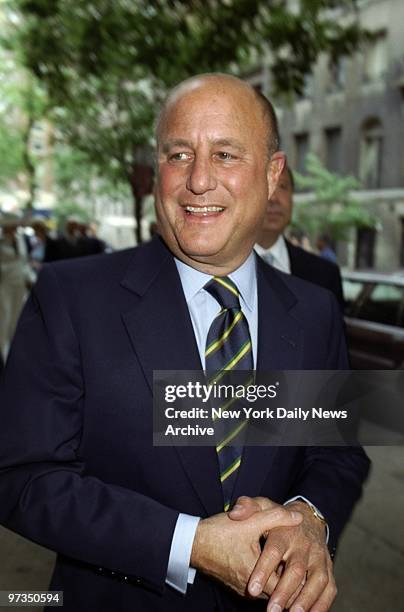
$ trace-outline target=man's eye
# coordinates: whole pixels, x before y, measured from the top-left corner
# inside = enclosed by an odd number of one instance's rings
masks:
[[[184,152],[178,152],[169,155],[169,161],[185,161],[189,159],[189,154],[188,154]]]
[[[215,155],[221,160],[226,161],[235,159],[235,156],[228,152],[224,151],[220,151]]]

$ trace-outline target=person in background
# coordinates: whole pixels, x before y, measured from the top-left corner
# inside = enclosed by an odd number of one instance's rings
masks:
[[[64,231],[62,235],[55,239],[46,251],[45,260],[47,262],[99,254],[106,252],[110,252],[111,248],[109,247],[89,230],[89,224],[76,216],[71,216],[67,218]]]
[[[81,235],[80,226],[82,222],[78,217],[71,215],[66,219],[64,227],[63,233],[53,240],[46,252],[44,262],[51,262],[59,260],[73,258],[79,256],[78,249],[78,242]]]
[[[85,225],[85,234],[89,239],[94,239],[98,242],[100,250],[97,252],[112,253],[114,250],[110,243],[106,242],[104,239],[100,239],[98,235],[99,225],[98,221],[93,220],[86,224]]]
[[[149,235],[150,239],[152,239],[159,234],[159,232],[158,225],[156,221],[152,221],[149,225]]]
[[[3,213],[0,218],[1,233],[0,238],[0,351],[5,359],[26,295],[27,287],[35,280],[29,265],[27,242],[21,226],[22,221],[19,216],[11,213]]]
[[[26,224],[34,230],[34,235],[31,239],[30,244],[29,258],[31,267],[36,274],[38,273],[44,261],[48,261],[48,254],[52,249],[54,240],[50,236],[46,221],[43,217],[38,216],[28,220]]]
[[[102,240],[96,235],[96,229],[95,224],[92,224],[85,222],[79,224],[78,228],[80,235],[77,241],[77,250],[78,256],[83,256],[100,254],[106,252],[111,252],[112,249]]]
[[[337,259],[336,254],[333,248],[331,239],[329,235],[325,234],[320,234],[317,239],[316,244],[320,257],[321,257],[337,265]]]
[[[310,240],[307,234],[302,229],[298,228],[292,228],[288,230],[288,241],[295,246],[300,247],[305,250],[309,252],[313,252],[313,249],[311,245]]]
[[[312,283],[322,286],[333,292],[342,309],[344,305],[341,276],[338,266],[331,262],[325,260],[314,254],[308,252],[304,249],[294,245],[284,237],[284,233],[292,219],[294,182],[293,174],[289,166],[285,166],[280,178],[278,185],[268,202],[266,214],[262,223],[255,248],[256,252],[268,263],[284,273],[292,274]]]

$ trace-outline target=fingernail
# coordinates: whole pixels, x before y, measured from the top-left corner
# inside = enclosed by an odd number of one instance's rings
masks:
[[[276,604],[272,604],[269,609],[268,612],[282,612],[282,609],[280,605],[275,603]]]
[[[254,582],[252,582],[248,589],[251,595],[256,596],[258,596],[262,591],[262,587],[260,583],[256,581]]]
[[[293,612],[304,612],[304,609],[300,606],[293,608]]]
[[[292,510],[291,515],[292,519],[296,520],[301,518],[302,517],[301,513],[293,511]]]

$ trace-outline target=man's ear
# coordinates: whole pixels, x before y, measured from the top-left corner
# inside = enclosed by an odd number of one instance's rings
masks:
[[[268,164],[267,173],[268,195],[268,201],[272,195],[275,190],[282,172],[286,165],[286,154],[280,151],[276,151],[272,156]]]

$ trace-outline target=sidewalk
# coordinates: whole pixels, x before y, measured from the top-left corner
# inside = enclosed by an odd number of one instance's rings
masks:
[[[337,557],[335,570],[339,592],[338,598],[333,608],[333,612],[375,612],[393,610],[397,612],[404,611],[404,447],[373,447],[366,450],[373,462],[373,469],[366,486],[364,495],[342,537]],[[54,555],[48,551],[23,539],[0,527],[0,590],[22,589],[27,590],[46,590],[52,570]],[[34,612],[40,612],[40,608],[11,608],[15,610],[30,610]]]
[[[367,452],[373,463],[372,470],[362,499],[356,508],[354,514],[341,539],[335,569],[339,594],[332,612],[375,612],[391,610],[399,612],[404,611],[404,447],[367,447]]]

